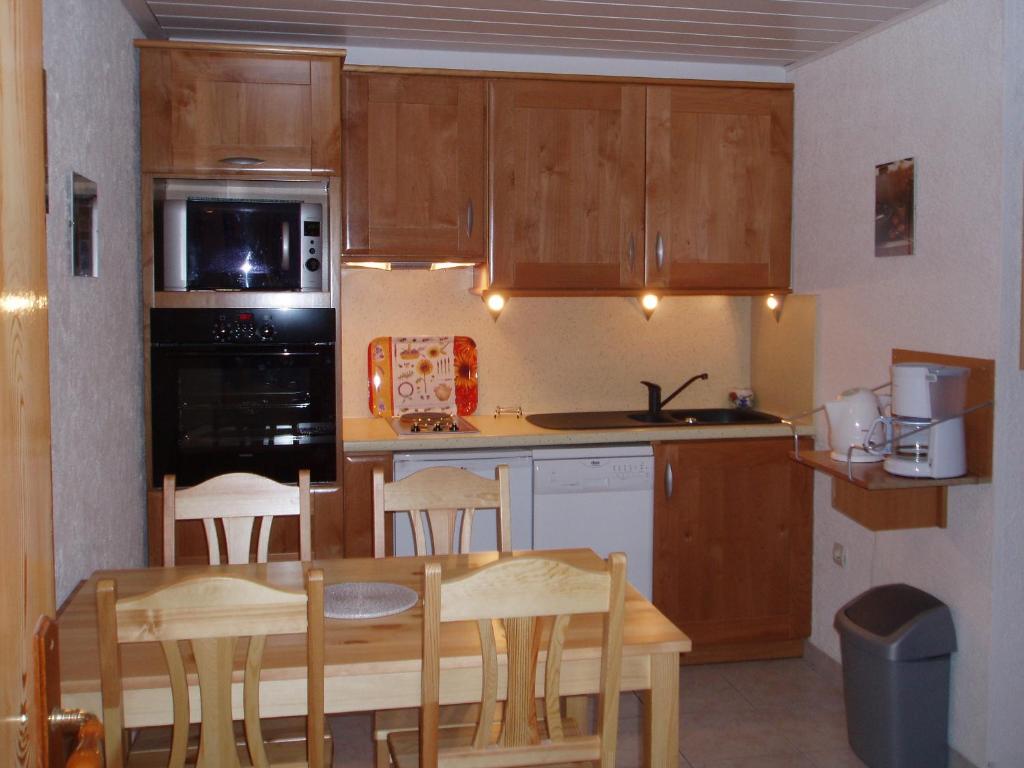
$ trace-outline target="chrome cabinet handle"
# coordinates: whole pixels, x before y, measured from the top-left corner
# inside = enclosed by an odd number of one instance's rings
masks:
[[[243,156],[232,156],[230,157],[221,158],[219,162],[226,164],[242,167],[249,167],[261,165],[266,161],[260,158]]]
[[[636,255],[635,250],[635,238],[632,232],[630,233],[628,241],[627,252],[627,259],[630,272],[635,272],[635,259]]]
[[[657,233],[655,250],[656,262],[658,269],[662,270],[664,266],[665,250],[664,240],[661,233]]]
[[[284,269],[288,269],[290,262],[290,227],[289,222],[285,221],[281,225],[282,265]]]
[[[470,199],[467,204],[466,215],[466,229],[467,237],[471,237],[472,235],[474,223],[474,207],[472,199]]]
[[[672,497],[674,489],[674,475],[671,463],[667,463],[665,473],[665,494],[667,500]]]

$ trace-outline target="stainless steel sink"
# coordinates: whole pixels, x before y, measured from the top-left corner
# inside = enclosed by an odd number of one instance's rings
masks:
[[[748,409],[715,408],[703,409],[665,410],[652,419],[647,412],[623,411],[547,413],[527,416],[527,422],[543,428],[561,430],[616,429],[647,427],[663,427],[766,424],[781,422],[779,418],[770,414]]]

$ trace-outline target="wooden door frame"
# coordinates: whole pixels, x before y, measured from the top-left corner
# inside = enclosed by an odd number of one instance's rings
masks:
[[[45,200],[45,101],[42,50],[42,12],[40,0],[0,0],[0,458],[0,528],[3,532],[5,556],[0,561],[0,645],[3,649],[0,684],[0,764],[16,766],[37,765],[45,720],[32,698],[36,680],[32,651],[33,632],[40,614],[53,615],[55,601],[53,556]]]

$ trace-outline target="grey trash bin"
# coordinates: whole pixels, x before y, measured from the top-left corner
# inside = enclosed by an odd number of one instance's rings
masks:
[[[848,733],[851,748],[871,768],[946,768],[948,761],[947,737],[950,670],[950,654],[956,650],[955,631],[948,606],[930,594],[906,584],[890,584],[872,588],[846,604],[837,612],[834,623],[840,638]]]

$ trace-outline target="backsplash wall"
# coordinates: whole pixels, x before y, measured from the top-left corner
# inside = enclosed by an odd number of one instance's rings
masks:
[[[493,413],[495,406],[521,405],[526,412],[646,408],[646,389],[639,383],[642,378],[662,384],[666,394],[694,374],[707,370],[710,380],[696,382],[673,403],[679,407],[725,406],[729,389],[749,385],[750,298],[735,297],[668,297],[647,322],[635,300],[621,297],[556,299],[546,298],[512,298],[495,323],[478,297],[469,293],[473,271],[461,269],[438,272],[349,269],[342,277],[343,335],[343,405],[345,418],[368,416],[367,343],[376,336],[433,335],[468,335],[477,342],[479,358],[479,414]]]

